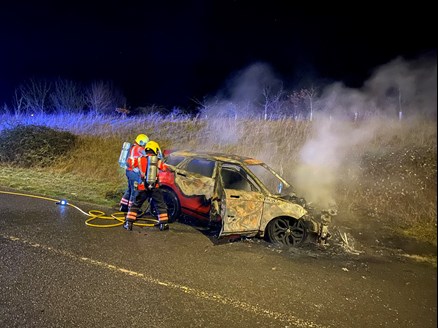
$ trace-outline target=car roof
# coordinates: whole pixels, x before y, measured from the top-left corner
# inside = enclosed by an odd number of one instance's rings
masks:
[[[218,161],[229,163],[234,163],[250,165],[257,165],[265,163],[260,160],[249,157],[239,155],[222,153],[212,152],[200,152],[184,150],[178,150],[170,153],[170,157],[171,156],[194,157],[213,160]]]

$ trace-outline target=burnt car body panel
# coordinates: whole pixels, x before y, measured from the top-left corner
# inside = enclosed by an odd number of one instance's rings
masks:
[[[220,204],[221,208],[222,228],[219,236],[223,236],[235,234],[242,234],[248,236],[254,236],[259,234],[265,196],[257,192],[232,189],[224,189],[224,194]]]
[[[303,222],[299,227],[306,230],[298,240],[304,239],[308,232],[322,236],[323,231],[327,232],[330,216],[315,215],[309,212],[303,199],[298,197],[293,193],[281,193],[283,187],[290,189],[290,184],[266,164],[259,160],[242,156],[217,153],[182,151],[176,151],[169,154],[166,158],[166,163],[171,170],[160,173],[160,183],[164,188],[168,188],[174,192],[179,200],[182,213],[196,218],[222,224],[219,237],[231,235],[255,236],[264,237],[266,233],[270,234],[270,240],[278,232],[278,240],[288,242],[288,237],[293,245],[296,235],[294,229],[298,226],[296,222]],[[267,175],[271,180],[266,179]]]
[[[288,217],[296,219],[302,218],[309,212],[300,205],[288,202],[282,199],[273,197],[267,197],[264,204],[263,214],[262,219],[260,225],[260,230],[265,231],[266,227],[270,221],[274,218],[283,217]],[[309,224],[308,228],[312,228],[309,230],[316,233],[317,226],[314,225],[310,226]]]

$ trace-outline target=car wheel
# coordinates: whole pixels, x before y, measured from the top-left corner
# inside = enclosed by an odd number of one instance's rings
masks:
[[[177,195],[173,191],[169,189],[164,188],[163,187],[162,192],[163,197],[168,209],[169,222],[176,222],[181,214],[181,209],[179,201]]]
[[[289,218],[280,217],[273,220],[269,223],[267,229],[267,233],[269,241],[275,244],[280,244],[288,246],[296,246],[304,242],[307,236],[307,229],[303,220],[300,220]]]

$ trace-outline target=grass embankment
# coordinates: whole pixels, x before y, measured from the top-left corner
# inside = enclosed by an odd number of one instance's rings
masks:
[[[163,149],[191,149],[228,152],[259,158],[271,165],[291,181],[298,193],[317,203],[336,202],[339,208],[338,222],[352,225],[365,221],[378,227],[389,227],[395,233],[412,237],[436,245],[436,179],[437,143],[436,122],[414,121],[386,121],[380,120],[355,123],[327,121],[299,122],[290,120],[276,121],[264,121],[256,120],[236,121],[227,119],[212,121],[169,120],[158,117],[151,117],[121,120],[112,118],[70,115],[66,117],[46,116],[40,118],[14,117],[2,117],[8,128],[20,123],[43,125],[72,132],[78,137],[70,151],[46,166],[21,167],[3,162],[0,167],[0,186],[31,192],[57,198],[66,198],[72,201],[77,200],[112,206],[118,203],[126,183],[123,170],[118,167],[117,161],[123,141],[132,141],[138,133],[146,133],[150,138],[159,142]]]

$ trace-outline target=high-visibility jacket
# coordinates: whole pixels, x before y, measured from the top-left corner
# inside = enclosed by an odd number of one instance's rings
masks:
[[[132,170],[130,171],[138,172],[143,179],[145,175],[145,170],[147,163],[145,148],[137,144],[134,144],[131,148],[129,152],[129,156],[127,161],[128,167],[127,165],[127,170]]]

